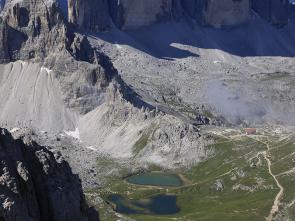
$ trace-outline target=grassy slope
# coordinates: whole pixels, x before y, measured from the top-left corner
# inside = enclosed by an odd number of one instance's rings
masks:
[[[116,192],[133,199],[147,198],[158,193],[175,193],[178,197],[178,204],[181,208],[181,212],[177,214],[169,216],[135,215],[130,217],[140,221],[159,220],[202,220],[207,221],[211,220],[228,221],[232,220],[247,221],[263,220],[268,214],[278,190],[273,179],[268,173],[266,163],[262,156],[257,156],[261,158],[261,165],[254,168],[250,167],[250,159],[254,159],[258,152],[265,151],[267,147],[263,144],[250,138],[245,137],[235,140],[218,139],[215,145],[216,152],[216,156],[183,173],[183,175],[190,181],[185,186],[178,188],[151,188],[140,186],[131,185],[119,179],[114,179],[110,180],[108,187],[100,192],[101,196],[106,196],[108,192]],[[273,164],[273,173],[277,174],[290,169],[294,166],[292,155],[295,147],[293,140],[286,140],[277,142],[275,137],[271,144],[271,153]],[[278,178],[285,188],[285,193],[282,201],[287,203],[291,200],[295,198],[295,178],[290,176],[279,176]],[[219,192],[211,188],[213,184],[217,179],[221,179],[224,184],[224,190]],[[252,192],[244,190],[233,190],[233,185],[240,184],[254,189]],[[233,174],[238,174],[237,171],[243,171],[244,175],[233,178]],[[289,209],[289,216],[294,217],[294,206]],[[257,183],[257,178],[264,181],[259,186]],[[101,194],[107,189],[108,190],[105,194]]]

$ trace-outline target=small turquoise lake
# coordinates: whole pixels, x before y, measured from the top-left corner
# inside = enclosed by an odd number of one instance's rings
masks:
[[[155,196],[150,198],[138,200],[132,200],[124,197],[118,194],[112,194],[108,196],[108,200],[114,204],[115,206],[115,211],[116,211],[123,214],[143,214],[166,215],[179,213],[180,209],[177,205],[177,197],[173,195],[163,195],[165,194],[157,195]]]
[[[174,174],[162,173],[154,172],[150,172],[152,173],[148,173],[137,175],[132,176],[127,178],[126,181],[129,183],[138,185],[155,186],[177,187],[184,185],[181,179],[178,175]]]

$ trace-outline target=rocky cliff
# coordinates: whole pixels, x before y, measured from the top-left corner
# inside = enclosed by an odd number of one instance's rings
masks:
[[[110,1],[111,7],[111,14],[115,22],[120,28],[125,29],[133,29],[138,27],[150,25],[158,21],[168,19],[172,17],[172,0],[152,0],[148,1],[144,0],[123,0],[121,1]]]
[[[5,0],[0,0],[0,12],[1,12],[4,6],[5,2]]]
[[[69,22],[74,24],[78,26],[79,28],[86,29],[92,31],[102,31],[108,29],[110,25],[110,19],[108,7],[108,1],[102,0],[69,0],[68,3],[68,14]]]
[[[49,1],[35,0],[31,1],[27,0],[19,1],[8,0],[1,14],[0,25],[0,48],[2,49],[0,55],[0,62],[4,62],[10,60],[14,60],[23,59],[23,60],[36,58],[37,59],[42,59],[48,55],[50,50],[51,53],[64,50],[66,43],[66,27],[63,22],[63,17],[55,1]]]
[[[236,0],[183,0],[182,3],[183,7],[187,13],[189,15],[195,19],[201,24],[215,27],[228,26],[235,26],[247,22],[250,14],[250,1],[248,0],[234,1]]]
[[[97,214],[92,210],[88,208],[83,195],[80,181],[77,175],[72,174],[71,169],[66,161],[61,157],[59,153],[53,153],[44,147],[39,146],[28,138],[19,139],[15,140],[8,131],[4,129],[0,129],[0,220],[11,221],[77,221],[98,220]]]
[[[236,26],[247,22],[252,9],[261,17],[276,26],[281,27],[288,23],[289,15],[288,9],[290,4],[288,0],[238,0],[174,0],[153,0],[149,1],[145,0],[112,0],[108,1],[102,0],[74,0],[44,1],[43,5],[41,0],[27,1],[29,0],[16,1],[10,0],[6,1],[2,0],[0,3],[0,11],[4,7],[2,14],[2,26],[6,26],[7,37],[11,39],[18,38],[6,46],[10,57],[24,57],[29,58],[34,57],[38,54],[45,56],[48,49],[39,36],[46,34],[46,38],[51,40],[51,45],[58,44],[60,49],[65,44],[64,34],[66,27],[63,26],[66,20],[80,29],[89,30],[95,32],[109,30],[113,24],[122,29],[133,29],[153,24],[158,22],[178,19],[186,14],[196,20],[199,24],[213,27],[230,26]],[[15,53],[20,46],[25,50],[20,54]],[[33,47],[25,42],[37,43]]]
[[[250,12],[250,4],[249,0],[210,0],[212,1],[207,1],[206,6],[203,12],[204,14],[204,18],[205,24],[215,27],[230,26],[235,26],[247,22]]]
[[[276,26],[281,27],[287,24],[288,23],[289,15],[288,9],[290,5],[289,1],[287,0],[253,0],[252,2],[252,6],[253,10],[257,12],[261,17]]]
[[[142,0],[123,0],[119,1],[115,0],[111,0],[109,3],[110,14],[115,24],[122,29],[132,29],[144,26],[147,26],[157,22],[170,20],[173,19],[178,18],[185,12],[186,12],[202,24],[216,27],[217,26],[225,26],[238,25],[247,21],[250,11],[250,0],[235,1],[229,0],[220,1],[198,0],[186,0],[182,1],[176,0],[154,0],[150,1]]]
[[[243,0],[239,1],[235,0],[221,0],[217,1],[211,0],[183,0],[181,2],[184,9],[187,14],[197,20],[200,24],[207,25],[215,27],[226,26],[235,26],[244,23],[246,23],[251,13],[251,8],[262,18],[268,21],[276,26],[281,27],[288,24],[289,14],[288,9],[290,6],[289,0]]]

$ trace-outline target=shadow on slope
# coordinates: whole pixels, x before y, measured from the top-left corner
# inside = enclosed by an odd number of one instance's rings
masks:
[[[198,57],[197,53],[190,51],[191,47],[195,49],[217,49],[235,55],[243,57],[252,56],[274,56],[293,57],[295,54],[295,16],[291,19],[289,25],[279,30],[253,14],[251,18],[247,24],[234,28],[215,29],[207,27],[201,27],[189,20],[178,22],[172,22],[159,24],[135,30],[123,32],[118,30],[113,30],[107,33],[95,34],[95,36],[105,41],[119,45],[128,45],[144,52],[156,58],[170,60],[189,57],[193,56]],[[188,46],[189,50],[178,48],[176,45]]]
[[[123,79],[121,77],[118,72],[118,71],[113,65],[110,58],[105,54],[101,53],[96,53],[99,58],[100,64],[105,69],[108,74],[108,81],[110,81],[114,78],[120,86],[120,89],[124,98],[128,101],[132,103],[135,107],[139,108],[139,109],[143,107],[148,108],[151,110],[156,108],[144,101],[140,95],[134,91],[131,85],[127,85]]]

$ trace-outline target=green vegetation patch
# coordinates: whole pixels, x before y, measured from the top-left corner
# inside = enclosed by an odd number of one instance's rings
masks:
[[[141,136],[134,145],[133,148],[133,153],[136,155],[147,145],[149,140],[151,136],[155,130],[157,125],[153,124],[143,132]]]
[[[257,221],[264,220],[269,213],[276,195],[279,190],[273,178],[268,172],[267,163],[263,154],[267,151],[267,147],[265,143],[255,140],[255,137],[242,136],[240,139],[229,139],[218,137],[215,144],[211,146],[215,151],[215,156],[203,162],[192,168],[182,171],[181,174],[188,182],[179,187],[161,187],[143,186],[130,184],[121,178],[110,179],[106,187],[98,190],[98,194],[106,200],[109,194],[120,194],[122,197],[141,202],[140,200],[147,199],[162,194],[171,194],[177,197],[177,206],[181,209],[178,213],[171,215],[137,214],[133,214],[125,215],[139,221],[167,221],[171,220],[192,221],[209,221],[213,220],[224,221],[246,221],[250,220]],[[278,142],[270,137],[270,146],[271,150],[269,154],[273,163],[272,168],[274,173],[281,173],[294,167],[293,162],[293,154],[295,146],[293,139],[289,139]],[[278,180],[285,189],[282,201],[283,205],[286,205],[295,199],[295,179],[293,174],[276,176]],[[154,126],[146,130],[138,141],[137,147],[139,151],[146,145],[154,130]],[[295,218],[294,210],[295,204],[293,207],[287,208],[289,218]],[[111,214],[106,206],[101,213],[105,214]],[[257,166],[252,166],[253,159],[257,162]],[[175,171],[164,171],[167,173],[175,173]]]

